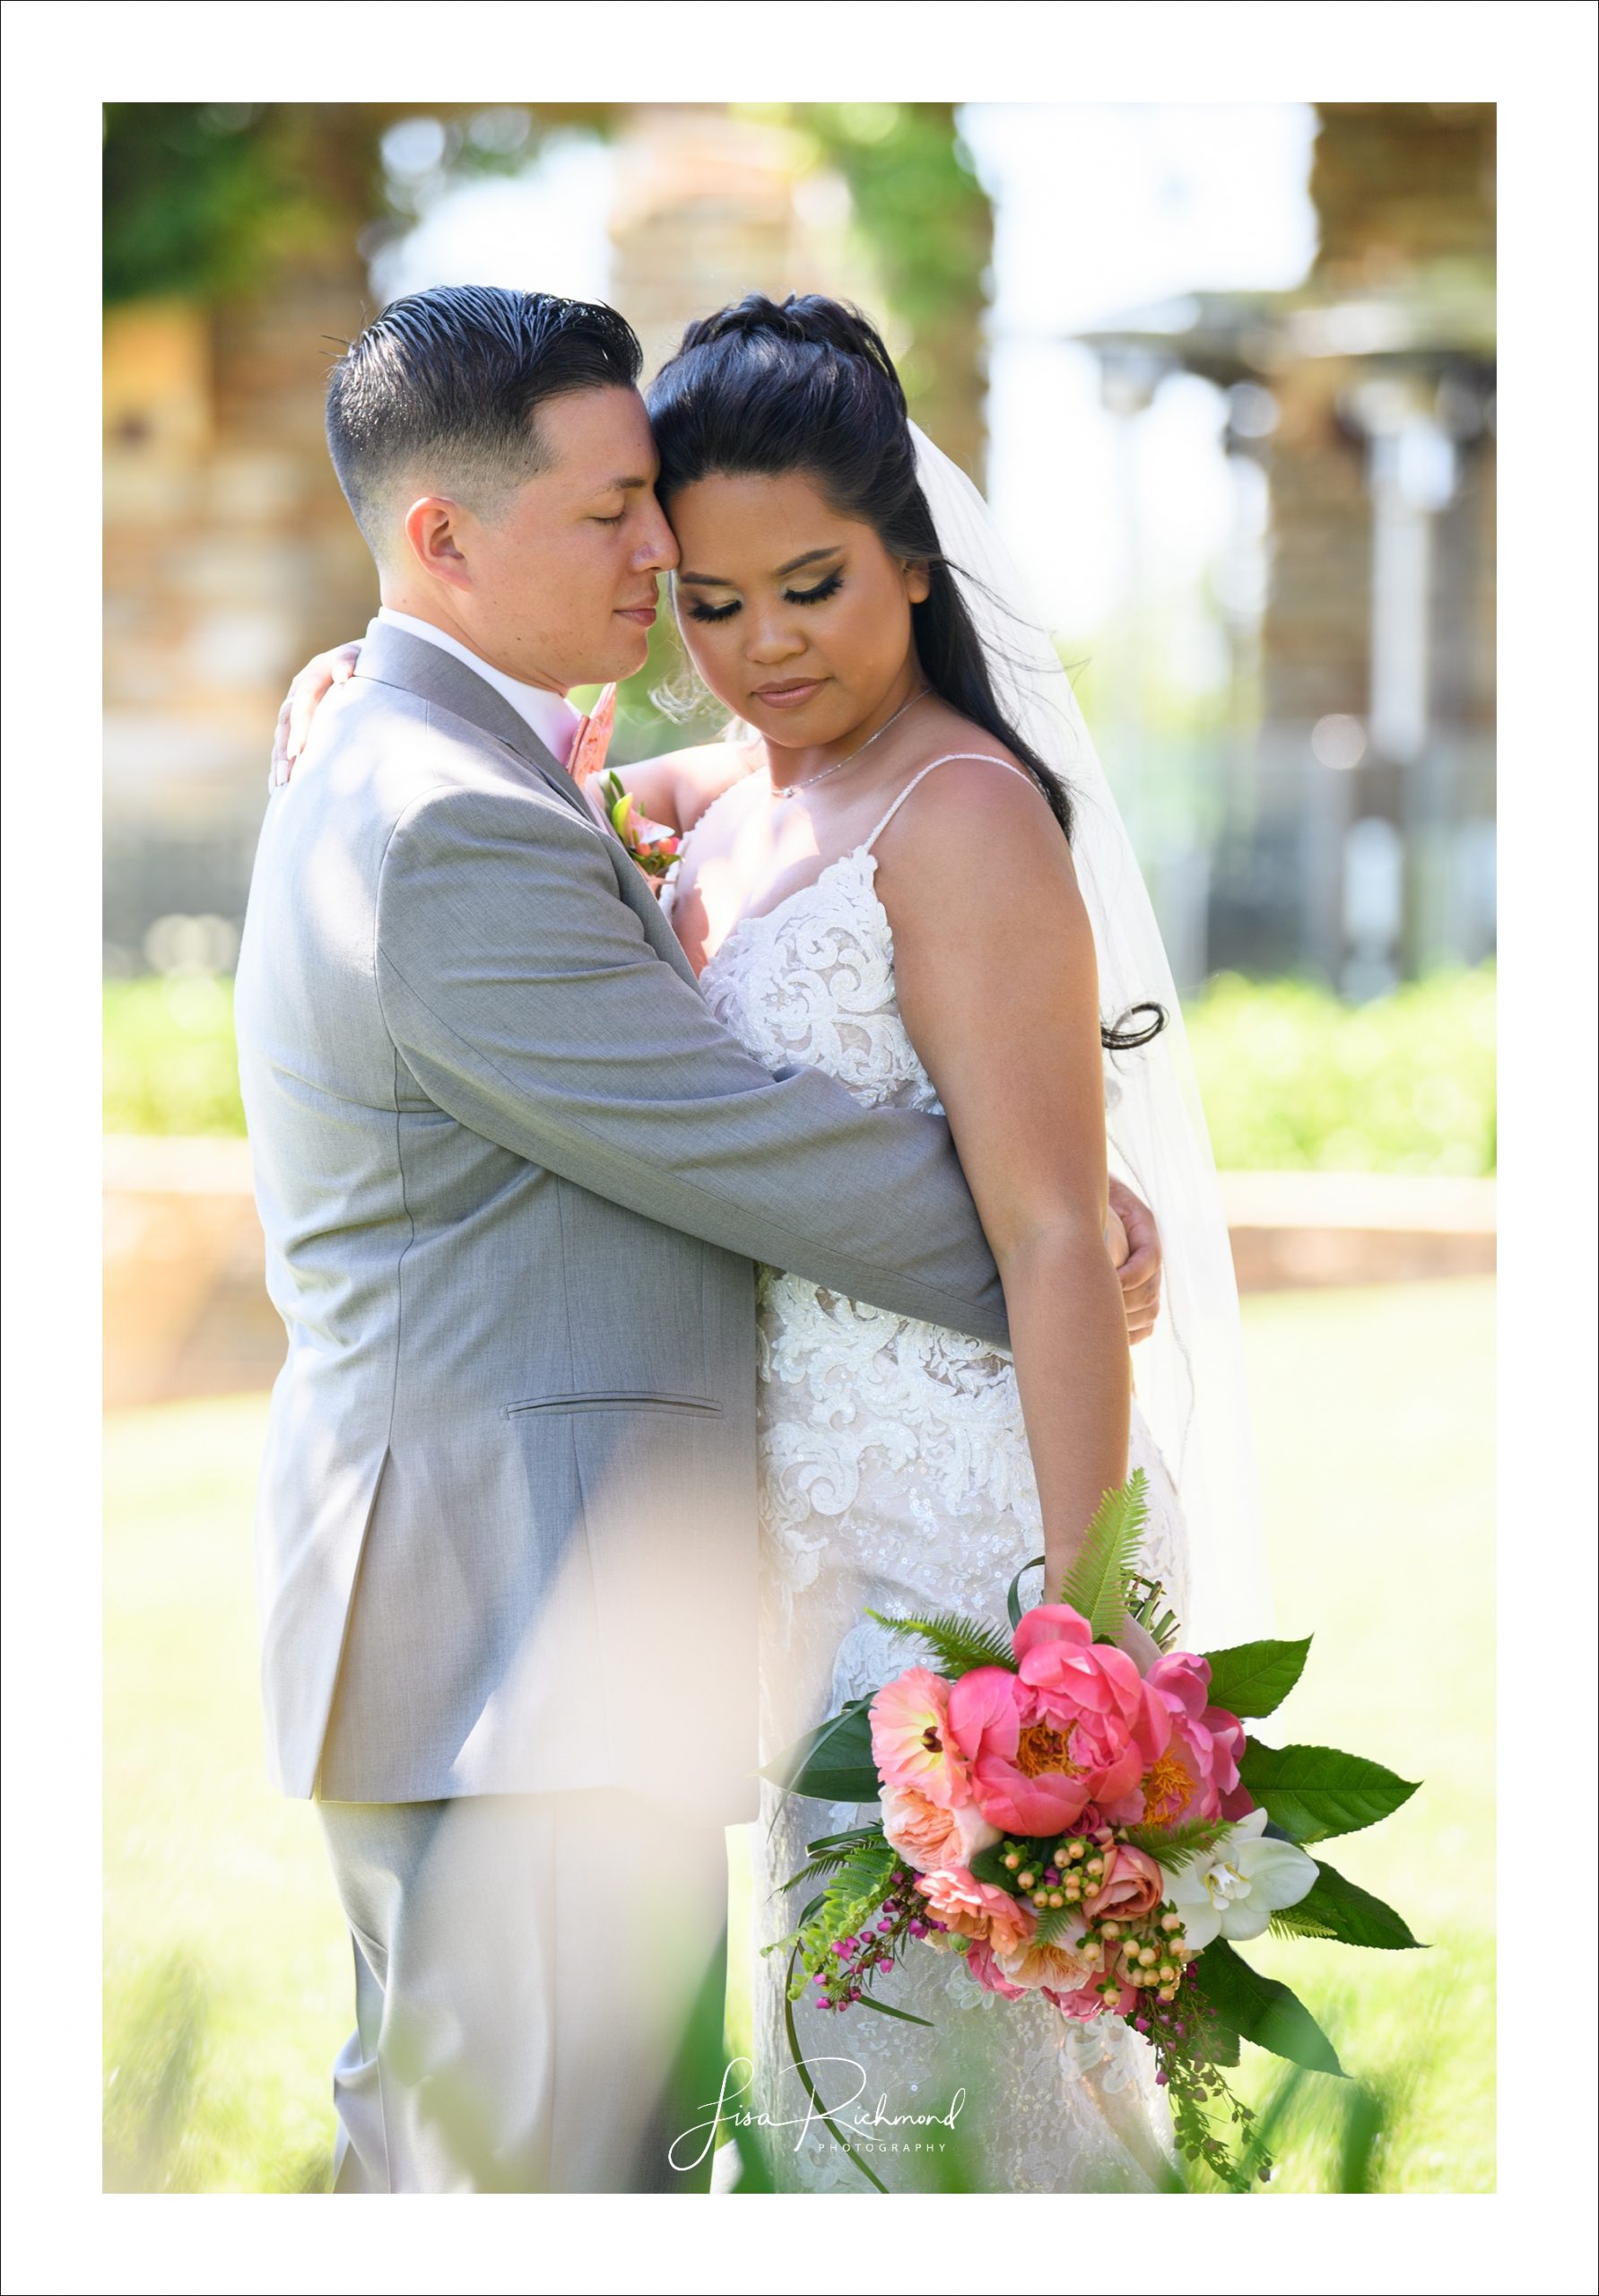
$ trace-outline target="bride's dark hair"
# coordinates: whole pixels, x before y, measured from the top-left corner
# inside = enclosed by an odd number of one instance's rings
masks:
[[[892,557],[926,568],[929,596],[910,608],[917,657],[932,689],[956,711],[1003,744],[1036,779],[1064,833],[1072,837],[1073,807],[1067,788],[1011,725],[995,695],[983,648],[947,561],[918,478],[906,395],[880,334],[861,312],[823,295],[788,296],[781,305],[753,292],[734,305],[692,323],[645,394],[661,465],[657,492],[668,512],[677,492],[708,476],[808,474],[839,515],[870,526]],[[1153,1025],[1101,1031],[1107,1048],[1123,1050],[1146,1041],[1165,1024],[1161,1008],[1149,1004]]]

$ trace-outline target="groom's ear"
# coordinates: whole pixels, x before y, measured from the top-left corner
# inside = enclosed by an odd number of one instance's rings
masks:
[[[431,495],[418,499],[406,512],[403,528],[411,554],[422,571],[433,578],[460,588],[471,587],[471,577],[461,537],[465,517],[460,506],[448,498]]]

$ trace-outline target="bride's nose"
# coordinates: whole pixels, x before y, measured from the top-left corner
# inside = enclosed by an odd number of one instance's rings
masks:
[[[747,607],[751,618],[746,626],[745,650],[747,659],[761,666],[772,666],[795,658],[806,650],[806,639],[792,621],[773,611],[762,615]]]

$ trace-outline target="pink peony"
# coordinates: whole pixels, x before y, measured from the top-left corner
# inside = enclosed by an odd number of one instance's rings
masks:
[[[924,1667],[912,1667],[878,1692],[869,1709],[873,1759],[882,1779],[890,1787],[910,1787],[928,1801],[947,1808],[960,1806],[971,1798],[966,1763],[951,1747],[947,1719],[952,1685]]]
[[[1036,1925],[1032,1911],[1002,1889],[982,1883],[966,1868],[945,1867],[918,1876],[915,1886],[926,1899],[930,1912],[947,1928],[969,1938],[986,1941],[998,1952],[1004,1952],[1030,1936]]]
[[[881,1799],[882,1824],[886,1838],[906,1865],[921,1873],[944,1867],[966,1867],[981,1850],[1000,1839],[998,1831],[986,1821],[974,1803],[969,1802],[951,1810],[934,1802],[913,1787],[884,1786]]]
[[[1212,1820],[1223,1814],[1223,1796],[1235,1803],[1239,1793],[1238,1763],[1246,1746],[1244,1726],[1236,1716],[1207,1703],[1211,1670],[1205,1658],[1185,1653],[1175,1653],[1159,1659],[1150,1669],[1146,1686],[1165,1709],[1169,1726],[1167,1740],[1143,1780],[1143,1819],[1146,1823],[1169,1829],[1195,1820]],[[1245,1796],[1244,1810],[1253,1805]]]
[[[1067,1605],[1040,1605],[1022,1616],[1013,1638],[1019,1672],[995,1667],[978,1668],[953,1685],[949,1708],[950,1734],[970,1771],[972,1792],[984,1815],[1003,1830],[1038,1838],[1078,1824],[1089,1805],[1116,1823],[1141,1816],[1138,1781],[1170,1735],[1166,1706],[1143,1683],[1132,1660],[1113,1647],[1093,1644],[1089,1622]]]

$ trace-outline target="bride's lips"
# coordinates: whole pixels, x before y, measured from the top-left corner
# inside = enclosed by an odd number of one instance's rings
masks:
[[[810,700],[820,688],[824,680],[819,678],[804,681],[786,682],[753,690],[752,698],[770,709],[787,709],[799,707]]]

